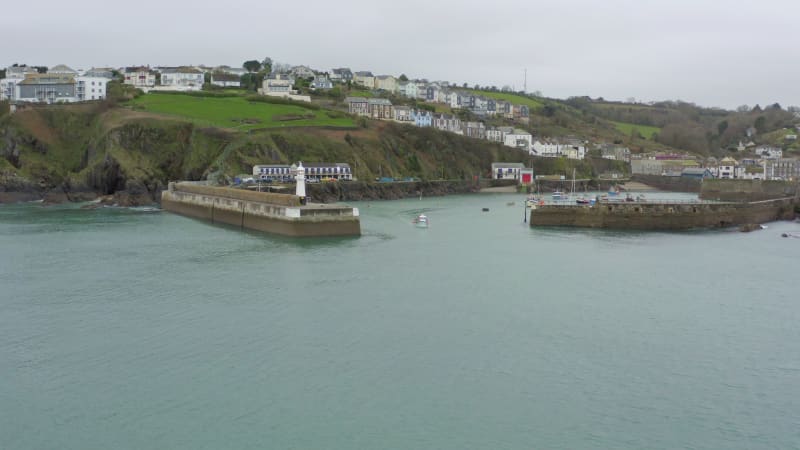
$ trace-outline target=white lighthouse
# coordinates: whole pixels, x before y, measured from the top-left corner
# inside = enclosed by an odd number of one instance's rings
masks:
[[[296,170],[296,196],[300,197],[301,204],[306,204],[305,174],[305,170],[301,161]]]

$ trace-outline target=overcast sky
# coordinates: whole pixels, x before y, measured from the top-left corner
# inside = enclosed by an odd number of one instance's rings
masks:
[[[800,105],[800,0],[723,1],[713,0],[630,0],[580,1],[497,0],[482,2],[439,0],[408,0],[389,2],[370,0],[243,0],[206,7],[201,2],[182,0],[118,3],[96,0],[73,2],[42,0],[33,9],[48,13],[33,16],[30,3],[9,0],[3,7],[4,44],[0,50],[0,66],[21,63],[52,66],[61,63],[80,69],[95,66],[217,64],[240,66],[244,60],[270,57],[279,62],[308,65],[317,70],[339,67],[420,78],[521,89],[527,68],[527,90],[558,98],[582,95],[621,100],[684,100],[707,106],[735,107],[742,104]]]

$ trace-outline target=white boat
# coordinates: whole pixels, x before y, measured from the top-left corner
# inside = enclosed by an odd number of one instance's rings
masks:
[[[427,228],[429,225],[429,220],[427,216],[423,214],[419,214],[413,221],[416,227],[421,228]]]
[[[570,197],[565,193],[559,190],[557,190],[552,193],[552,199],[555,200],[566,200]]]

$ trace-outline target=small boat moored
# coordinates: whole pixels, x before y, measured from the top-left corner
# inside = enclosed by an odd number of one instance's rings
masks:
[[[427,228],[429,225],[429,220],[427,216],[423,214],[419,214],[413,221],[416,227],[421,228]]]

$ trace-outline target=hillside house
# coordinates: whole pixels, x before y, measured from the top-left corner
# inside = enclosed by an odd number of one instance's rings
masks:
[[[440,130],[447,131],[459,134],[463,134],[460,120],[457,116],[448,114],[434,114],[433,119],[433,127],[434,127]]]
[[[353,75],[352,71],[348,68],[336,68],[330,70],[329,78],[334,82],[338,82],[345,83],[353,81]]]
[[[375,89],[375,77],[371,72],[367,71],[360,71],[354,73],[353,78],[353,82],[368,89]]]
[[[19,102],[48,103],[77,102],[76,85],[75,76],[62,74],[36,74],[29,74],[16,85],[15,99]]]
[[[163,69],[161,72],[161,85],[170,87],[183,88],[189,90],[199,90],[202,88],[204,81],[204,75],[200,70],[189,67],[180,67],[174,68]]]
[[[418,127],[431,127],[433,124],[433,116],[430,111],[420,110],[415,110],[412,112],[412,116],[414,123],[414,125]]]
[[[363,116],[370,116],[368,99],[363,97],[346,97],[345,102],[348,106],[348,113]]]
[[[286,74],[276,73],[271,73],[263,80],[261,92],[264,95],[275,95],[290,94],[294,93],[294,78],[293,78]]]
[[[765,177],[769,180],[774,180],[795,181],[800,180],[800,161],[793,159],[782,159],[767,160],[765,164]]]
[[[300,66],[295,66],[290,69],[289,74],[296,78],[310,79],[315,77],[314,71],[308,67],[303,65],[298,65]]]
[[[397,80],[394,76],[388,75],[381,75],[374,78],[374,88],[380,90],[386,91],[394,94],[397,90]]]
[[[241,87],[241,76],[235,74],[223,72],[212,72],[210,79],[211,85],[222,87]]]
[[[333,84],[331,80],[327,76],[323,75],[317,75],[311,83],[309,88],[316,90],[327,90],[333,88]]]
[[[718,166],[717,173],[718,178],[723,179],[730,179],[737,178],[737,169],[738,163],[735,159],[728,157],[721,159]]]
[[[480,139],[486,139],[486,128],[483,122],[466,122],[464,125],[464,135],[471,138]]]
[[[127,67],[124,72],[124,83],[139,88],[143,88],[154,87],[156,83],[156,73],[148,67]]]
[[[783,155],[782,149],[773,146],[767,145],[760,145],[756,147],[754,151],[756,155],[761,157],[764,159],[782,159]]]
[[[623,146],[612,144],[601,144],[599,147],[600,152],[603,159],[615,160],[629,162],[631,153],[629,148]]]
[[[513,127],[494,127],[486,130],[486,139],[493,142],[504,143],[505,141],[505,136],[511,133],[514,131]]]
[[[391,102],[387,99],[383,98],[368,98],[369,115],[374,119],[383,120],[393,120],[393,106]]]
[[[111,78],[96,76],[83,75],[75,77],[76,85],[76,101],[86,101],[101,100],[106,98],[107,90],[107,85]]]
[[[393,120],[404,123],[412,123],[414,120],[412,112],[412,108],[405,106],[395,106],[393,109]]]
[[[504,141],[504,145],[522,150],[528,153],[531,153],[532,147],[532,135],[526,131],[518,129],[513,129],[515,130],[511,133],[506,134]]]

